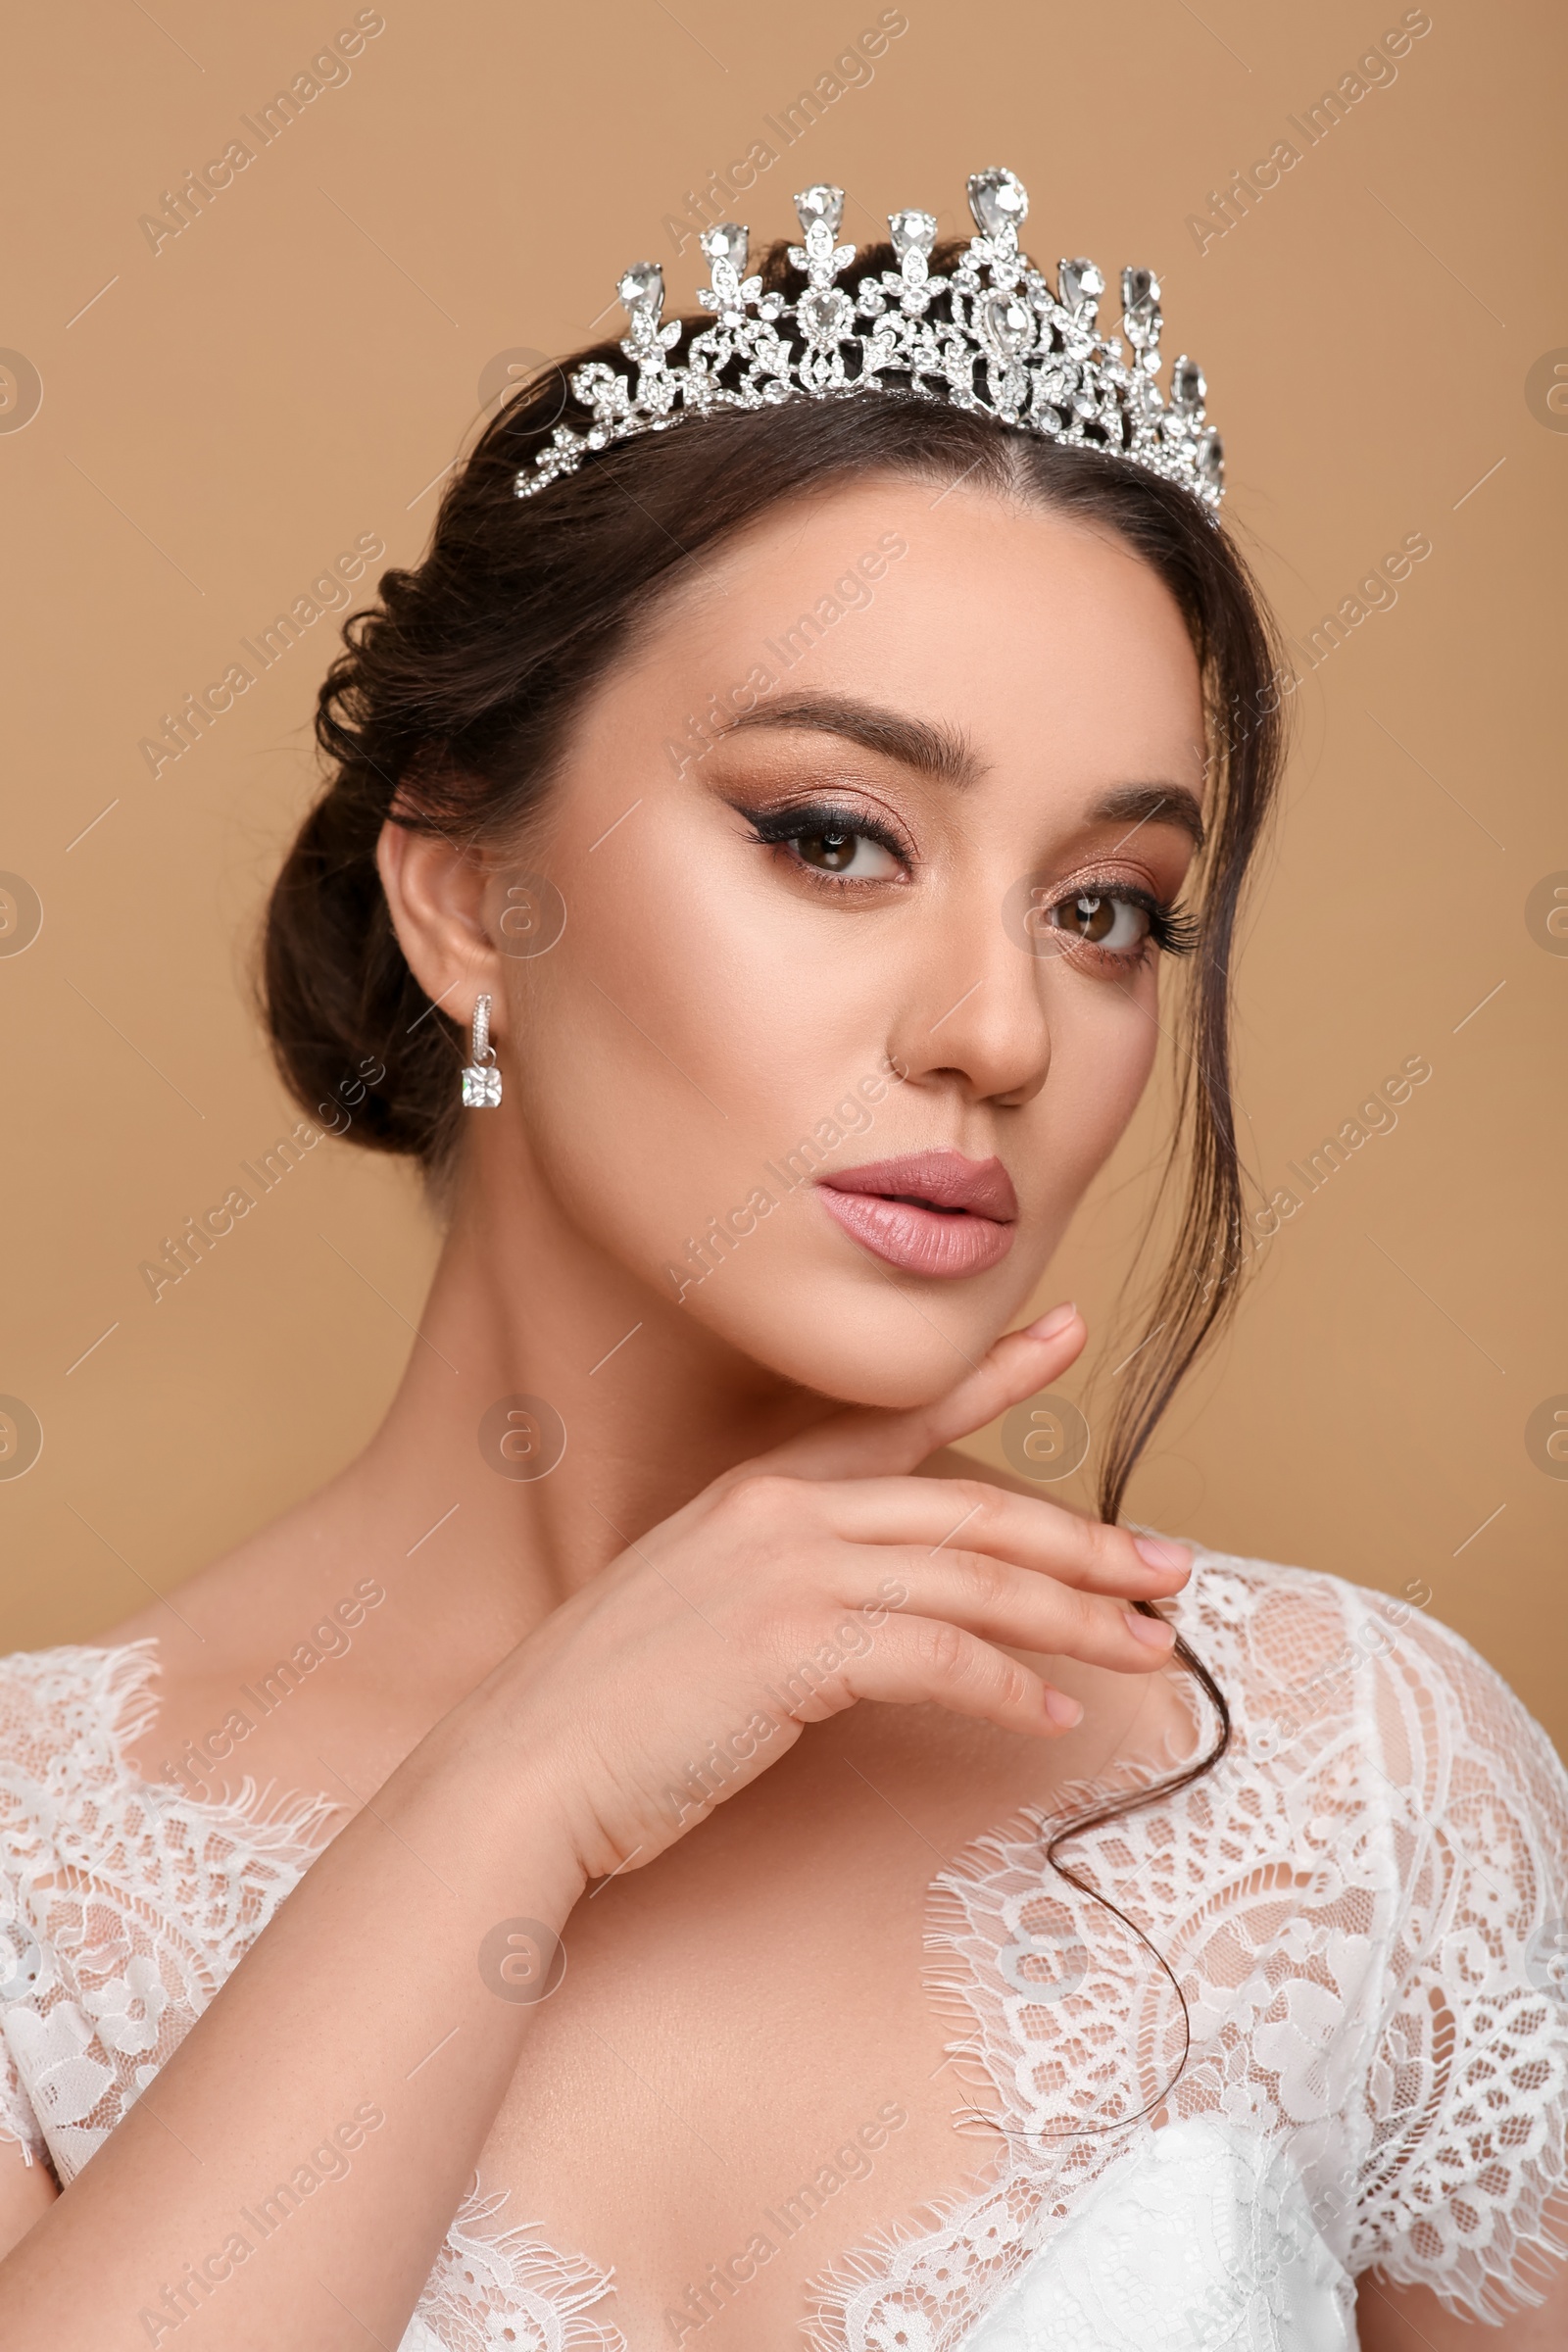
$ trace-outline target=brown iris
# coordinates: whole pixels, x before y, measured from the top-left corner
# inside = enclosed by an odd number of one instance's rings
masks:
[[[796,837],[796,846],[804,862],[831,872],[841,872],[853,862],[858,836],[853,833],[840,831],[825,831],[820,833]]]
[[[1061,904],[1056,910],[1057,925],[1092,943],[1099,943],[1108,935],[1115,925],[1117,902],[1098,895],[1083,894]]]

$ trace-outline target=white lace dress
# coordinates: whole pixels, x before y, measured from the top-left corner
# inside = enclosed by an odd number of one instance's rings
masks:
[[[816,2281],[806,2333],[824,2352],[1336,2352],[1355,2344],[1352,2279],[1370,2266],[1485,2321],[1524,2304],[1565,2248],[1545,2210],[1568,2170],[1568,1783],[1543,1733],[1469,1645],[1416,1608],[1320,1575],[1200,1553],[1178,1620],[1226,1691],[1236,1723],[1231,1756],[1184,1792],[1074,1840],[1063,1856],[1107,1901],[1077,1893],[1046,1864],[1041,1817],[1023,1814],[967,1849],[934,1884],[930,1919],[933,1992],[956,2023],[955,2054],[1008,2152],[958,2193],[850,2252]],[[207,1805],[138,1782],[125,1757],[156,1710],[153,1645],[20,1653],[0,1666],[0,2131],[69,2182],[150,2081],[331,1832],[326,1803]],[[453,2223],[401,2352],[626,2352],[608,2309],[610,2249],[563,2254],[480,2177]]]

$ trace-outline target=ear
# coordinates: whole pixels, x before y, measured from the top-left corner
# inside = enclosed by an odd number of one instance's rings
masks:
[[[486,992],[492,996],[491,1034],[503,1034],[506,999],[501,983],[500,959],[485,920],[484,904],[489,869],[480,852],[388,820],[377,839],[376,861],[397,938],[414,976],[428,998],[461,1025],[470,1020],[477,996]]]

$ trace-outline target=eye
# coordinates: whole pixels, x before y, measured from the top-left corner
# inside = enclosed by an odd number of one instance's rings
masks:
[[[787,837],[801,862],[821,871],[857,880],[894,879],[900,870],[899,861],[880,841],[867,834],[832,827],[816,832],[794,834]]]
[[[886,828],[848,808],[811,805],[764,811],[740,809],[759,844],[780,849],[789,865],[835,884],[858,885],[897,882],[906,875],[908,859],[903,844]]]
[[[1110,955],[1132,956],[1150,936],[1154,926],[1151,908],[1131,898],[1090,889],[1058,904],[1051,910],[1051,924]]]
[[[1051,928],[1066,935],[1063,946],[1075,945],[1105,969],[1127,971],[1151,959],[1156,952],[1182,956],[1192,954],[1200,942],[1200,921],[1134,884],[1109,881],[1089,881],[1069,895],[1029,914],[1025,925],[1036,938]]]

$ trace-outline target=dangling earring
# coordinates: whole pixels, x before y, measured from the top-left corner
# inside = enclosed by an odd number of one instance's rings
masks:
[[[490,995],[480,995],[476,1001],[472,1018],[471,1060],[462,1073],[462,1102],[466,1107],[498,1106],[501,1102],[503,1083],[494,1049],[489,1040],[489,1017],[492,1001]]]

